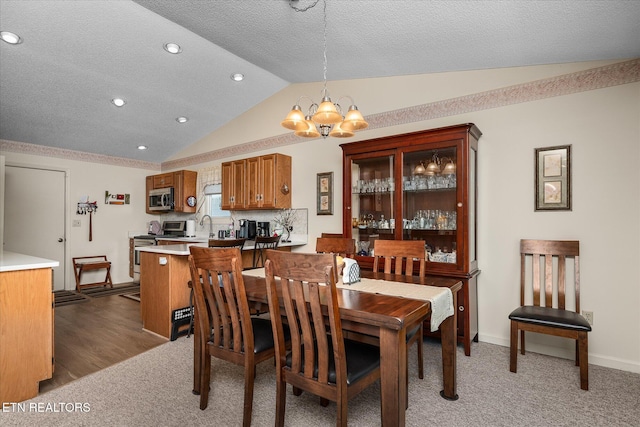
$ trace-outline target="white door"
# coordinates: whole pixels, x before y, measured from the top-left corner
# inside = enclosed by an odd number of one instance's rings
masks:
[[[4,249],[10,251],[59,261],[60,265],[54,269],[54,290],[61,290],[65,288],[65,171],[49,170],[26,167],[20,167],[7,164],[5,170],[4,231]],[[75,288],[75,283],[68,288]]]

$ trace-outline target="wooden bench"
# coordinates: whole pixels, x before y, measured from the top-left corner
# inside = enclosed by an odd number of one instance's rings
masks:
[[[100,286],[108,286],[113,288],[112,280],[110,273],[111,263],[104,254],[99,256],[76,257],[72,258],[76,283],[76,291],[81,292],[82,288]],[[95,270],[101,270],[106,269],[105,281],[83,284],[81,282],[83,272]]]

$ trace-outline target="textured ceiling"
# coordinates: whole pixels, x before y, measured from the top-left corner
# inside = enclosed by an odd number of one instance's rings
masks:
[[[216,1],[187,0],[35,1],[0,0],[0,30],[19,33],[25,41],[15,47],[0,41],[0,139],[23,142],[160,163],[292,83],[322,81],[322,2],[305,12],[295,12],[286,0]],[[640,58],[640,1],[613,0],[599,1],[509,1],[327,0],[328,30],[328,80],[336,80],[598,60]],[[180,55],[168,55],[161,46],[170,40],[184,47]],[[128,104],[119,109],[110,104],[112,97],[124,97]],[[230,75],[238,70],[247,76],[241,84],[231,81]],[[299,9],[312,5],[314,0],[294,1]],[[180,125],[174,119],[179,116],[189,116],[188,124]],[[152,148],[142,152],[135,149],[141,143]]]

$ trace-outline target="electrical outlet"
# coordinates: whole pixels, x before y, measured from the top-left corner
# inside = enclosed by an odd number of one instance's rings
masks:
[[[72,227],[80,227],[81,225],[81,220],[73,220],[72,225]]]
[[[591,326],[592,324],[593,326],[593,317],[594,315],[592,311],[588,311],[582,310],[582,314]]]

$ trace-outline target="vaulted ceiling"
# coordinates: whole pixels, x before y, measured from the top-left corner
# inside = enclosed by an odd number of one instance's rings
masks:
[[[215,1],[187,0],[116,0],[42,1],[0,0],[0,30],[18,34],[23,42],[14,46],[0,41],[0,139],[159,163],[200,139],[290,84],[323,80],[323,0],[295,0],[291,5],[306,12],[296,12],[287,0]],[[597,1],[553,0],[508,1],[326,0],[328,80],[337,80],[599,60],[640,58],[640,1],[612,0]],[[183,52],[173,55],[162,49],[166,42],[179,43]],[[116,96],[127,102],[119,109],[110,102]],[[244,81],[236,82],[229,77],[234,73],[243,73]],[[189,118],[183,125],[175,120],[182,116]],[[138,151],[137,145],[148,145],[150,150]]]

